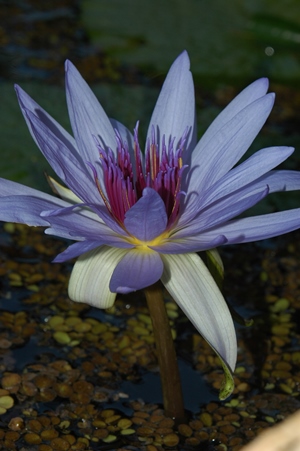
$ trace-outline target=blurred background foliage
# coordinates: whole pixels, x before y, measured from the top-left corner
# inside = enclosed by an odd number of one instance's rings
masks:
[[[242,88],[255,79],[264,76],[270,77],[271,87],[277,94],[276,104],[268,122],[251,148],[250,153],[260,148],[275,145],[292,145],[297,149],[284,167],[300,169],[300,136],[299,132],[300,78],[300,0],[234,0],[227,2],[220,0],[153,0],[149,2],[142,0],[54,0],[46,2],[35,0],[0,0],[0,43],[2,50],[0,58],[0,120],[1,154],[0,175],[42,189],[48,189],[42,173],[51,171],[30,137],[19,109],[13,89],[13,82],[18,83],[39,103],[70,131],[63,85],[63,63],[66,58],[71,59],[94,90],[109,116],[117,118],[131,129],[139,119],[143,136],[146,132],[152,109],[167,71],[175,57],[184,49],[189,51],[196,92],[199,137],[217,114]],[[271,210],[279,208],[283,197],[274,195],[263,207]],[[297,194],[290,193],[284,199],[284,207],[299,204]]]

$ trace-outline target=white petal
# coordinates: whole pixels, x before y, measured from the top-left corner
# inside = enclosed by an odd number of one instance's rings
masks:
[[[237,347],[235,331],[231,315],[226,303],[213,278],[205,265],[198,255],[193,253],[173,255],[171,254],[165,255],[161,254],[164,264],[164,272],[161,280],[168,291],[200,333],[221,358],[224,362],[233,371],[235,367],[237,354]]]
[[[86,253],[80,256],[75,264],[71,274],[68,290],[70,298],[74,301],[79,302],[86,303],[95,307],[104,309],[111,307],[114,303],[116,297],[116,293],[112,293],[109,289],[109,283],[114,269],[128,250],[104,246]]]
[[[47,179],[50,186],[53,192],[59,196],[61,198],[72,203],[77,204],[81,204],[82,200],[71,191],[70,189],[63,186],[50,176],[47,176]]]

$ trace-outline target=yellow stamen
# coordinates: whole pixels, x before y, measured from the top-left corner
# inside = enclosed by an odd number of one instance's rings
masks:
[[[151,247],[154,246],[158,246],[162,244],[169,236],[169,232],[164,232],[162,234],[150,241],[142,241],[137,238],[133,236],[132,237],[128,237],[127,240],[129,243],[133,245],[137,248],[142,251],[151,251]]]

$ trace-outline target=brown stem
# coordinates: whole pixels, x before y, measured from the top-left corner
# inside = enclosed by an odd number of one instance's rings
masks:
[[[160,372],[163,396],[163,401],[165,413],[169,417],[175,418],[177,422],[184,421],[184,408],[182,392],[180,378],[175,350],[168,317],[167,316],[162,290],[160,282],[144,289],[152,322]]]

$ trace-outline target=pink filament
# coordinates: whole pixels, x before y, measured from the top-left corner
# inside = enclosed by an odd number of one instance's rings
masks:
[[[123,224],[126,212],[142,197],[143,189],[149,187],[155,190],[161,197],[165,205],[168,218],[168,225],[170,227],[175,222],[179,212],[181,191],[180,190],[182,175],[185,166],[182,166],[182,161],[181,157],[183,152],[187,133],[186,131],[175,149],[175,138],[170,138],[166,145],[165,136],[162,137],[161,152],[157,141],[154,126],[152,129],[151,139],[148,139],[145,155],[145,169],[143,170],[142,154],[140,148],[138,140],[138,122],[134,130],[134,152],[131,157],[127,143],[123,141],[119,132],[115,129],[117,144],[117,148],[116,157],[109,147],[106,151],[97,141],[97,146],[99,151],[104,177],[105,194],[100,184],[95,167],[89,164],[92,169],[97,188],[106,206],[111,214],[121,226]],[[134,159],[134,168],[131,160]]]

